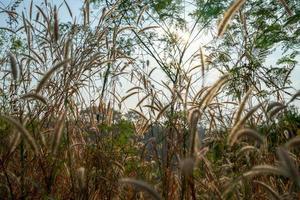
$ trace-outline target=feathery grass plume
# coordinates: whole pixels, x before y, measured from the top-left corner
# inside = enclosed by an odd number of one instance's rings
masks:
[[[32,53],[38,58],[39,62],[37,63],[41,64],[39,63],[44,63],[45,62],[41,56],[31,48],[29,49],[31,53]],[[22,55],[24,55],[23,53]],[[35,58],[34,60],[36,60]],[[32,56],[31,55],[31,57],[32,57]]]
[[[158,26],[148,26],[138,31],[138,34],[142,33],[148,30],[152,29],[161,28]]]
[[[125,172],[125,169],[123,165],[119,162],[115,160],[115,161],[112,162],[112,164],[113,164],[118,167],[118,168],[122,174]]]
[[[201,98],[205,91],[209,89],[209,88],[207,85],[206,87],[202,87],[196,94],[195,96],[194,94],[193,102],[196,102],[197,99]]]
[[[48,71],[43,77],[40,81],[36,89],[36,93],[39,93],[43,87],[50,78],[53,73],[61,67],[71,61],[69,60],[71,59],[68,59],[64,60],[57,64]]]
[[[39,11],[37,14],[37,17],[40,16],[38,14],[41,13],[43,17],[47,24],[47,29],[49,32],[50,24],[49,20],[47,16],[43,10],[43,9],[38,6],[39,5],[35,5],[36,7]],[[38,20],[39,19],[35,20],[38,21]]]
[[[119,183],[124,184],[129,184],[146,191],[155,199],[158,200],[162,200],[162,198],[157,191],[155,191],[153,187],[148,184],[143,181],[133,179],[129,178],[123,178],[119,180]]]
[[[39,21],[40,13],[38,11],[36,14],[35,21],[38,22]]]
[[[10,124],[15,128],[22,134],[29,144],[34,151],[37,156],[39,154],[39,150],[34,138],[31,135],[26,129],[26,128],[13,118],[9,116],[0,115],[0,118],[4,119],[4,120]]]
[[[73,18],[73,15],[71,10],[67,2],[65,1],[67,0],[64,0],[64,4],[66,5],[68,11],[71,18]]]
[[[270,111],[269,113],[269,117],[271,118],[275,116],[282,110],[288,107],[285,105],[281,105],[283,106],[278,106]]]
[[[13,11],[14,10],[6,10],[1,7],[0,10],[1,8],[1,13],[4,12],[7,14],[8,14],[8,16],[14,20],[16,20],[18,16],[18,13]]]
[[[229,139],[233,137],[231,136],[234,135],[237,130],[240,129],[240,128],[247,120],[255,111],[263,105],[263,103],[260,103],[254,107],[249,111],[248,112],[245,116],[238,121],[236,123],[233,127],[228,137]],[[229,143],[229,140],[228,141]]]
[[[246,104],[246,103],[250,96],[252,91],[252,88],[250,88],[245,95],[239,106],[238,111],[236,112],[233,124],[236,124],[240,119],[242,113]]]
[[[138,136],[140,134],[141,135],[145,134],[145,132],[149,129],[150,125],[150,120],[146,120],[144,123],[144,124],[137,132]]]
[[[58,7],[54,6],[54,14],[53,12],[54,18],[54,41],[57,42],[59,38],[59,28],[58,13],[57,8]]]
[[[148,118],[142,113],[134,109],[129,109],[129,111],[131,111],[137,114],[141,117],[146,120],[148,120]]]
[[[234,15],[241,7],[246,1],[247,0],[236,0],[225,13],[223,17],[223,18],[219,24],[218,29],[218,35],[219,37],[223,35],[227,28],[231,19]]]
[[[85,23],[88,25],[90,22],[90,16],[89,18],[90,12],[90,4],[89,0],[85,0],[85,7],[86,21]]]
[[[259,165],[255,166],[249,171],[243,174],[244,177],[251,177],[259,175],[274,175],[287,176],[287,173],[283,170],[282,169],[275,166],[267,165]]]
[[[133,87],[127,90],[126,93],[128,93],[134,90],[143,90],[143,88],[139,86],[134,86],[136,87]]]
[[[295,148],[300,147],[300,136],[296,136],[298,137],[295,137],[289,140],[285,145],[285,146],[287,149],[291,149]]]
[[[288,151],[285,149],[281,147],[280,146],[277,150],[277,154],[281,163],[282,168],[288,176],[289,177],[300,187],[300,175],[298,169],[298,168],[292,160],[289,155]]]
[[[188,176],[192,174],[195,166],[195,160],[192,158],[188,158],[181,160],[179,165],[180,165],[181,172],[182,172],[184,176]]]
[[[278,0],[283,6],[286,12],[287,12],[290,17],[291,15],[292,17],[293,13],[288,4],[285,0]]]
[[[101,22],[103,22],[106,16],[107,12],[107,8],[105,7],[103,7],[102,12],[97,25],[97,29],[98,31],[101,24]]]
[[[72,39],[70,38],[69,37],[65,43],[64,48],[64,58],[65,60],[69,58],[70,50],[72,46]]]
[[[32,44],[32,35],[31,30],[32,26],[28,20],[26,18],[26,20],[29,25],[28,24],[28,29],[26,33],[27,39],[28,48],[31,48]]]
[[[15,134],[14,135],[11,141],[11,145],[10,145],[11,147],[9,153],[10,154],[14,152],[18,145],[20,141],[21,135],[22,134],[18,131],[13,133]]]
[[[254,180],[253,182],[261,186],[265,189],[271,194],[274,199],[281,200],[282,198],[280,196],[272,187],[265,183],[260,181]]]
[[[23,53],[21,53],[21,55],[30,59],[30,62],[33,61],[37,63],[38,65],[40,63],[38,59],[37,59],[31,55]],[[21,74],[21,73],[20,72],[20,74]]]
[[[117,35],[124,31],[128,30],[132,30],[136,28],[133,26],[125,26],[117,30],[117,34],[116,32]]]
[[[200,56],[201,64],[202,78],[204,77],[205,65],[206,67],[205,63],[206,63],[205,55],[203,47],[200,47]]]
[[[285,106],[281,103],[277,102],[272,102],[268,104],[266,111],[269,112],[274,108],[277,107]]]
[[[28,29],[27,22],[25,18],[24,12],[22,12],[23,28],[24,26],[25,32],[28,36]]]
[[[16,34],[16,31],[13,30],[9,28],[5,27],[0,27],[0,30],[3,30],[8,31],[14,34]]]
[[[18,72],[17,61],[15,55],[10,52],[7,54],[9,55],[11,70],[12,76],[15,81],[17,81],[18,77]]]
[[[142,18],[143,14],[148,8],[150,6],[147,5],[145,6],[144,6],[139,15],[137,19],[137,20],[136,24],[137,22],[137,26],[140,22]]]
[[[248,145],[243,147],[237,152],[237,157],[241,157],[242,156],[246,153],[250,152],[251,151],[259,152],[259,148],[258,150],[255,146]]]
[[[190,111],[188,118],[189,126],[190,130],[190,134],[191,138],[190,139],[191,143],[190,156],[193,157],[194,155],[197,140],[196,139],[197,131],[197,127],[198,121],[201,115],[201,113],[199,109],[194,109]]]
[[[217,82],[213,84],[207,92],[202,99],[199,104],[201,108],[206,108],[207,106],[215,96],[216,94],[223,85],[228,79],[228,75],[223,75]]]
[[[298,97],[300,96],[300,90],[296,92],[292,97],[288,103],[288,104],[292,102]]]
[[[135,92],[130,93],[124,97],[122,97],[121,102],[125,101],[125,100],[134,95],[139,93],[139,91],[135,91]]]
[[[155,121],[157,122],[162,116],[165,112],[171,105],[171,103],[168,104],[161,109],[157,116]]]
[[[229,145],[232,146],[233,146],[234,142],[235,144],[236,142],[239,138],[244,136],[252,138],[259,142],[261,144],[265,143],[264,142],[264,138],[260,135],[254,130],[249,128],[245,128],[240,130],[236,132],[235,132],[232,134],[230,134],[228,139],[229,141]]]
[[[137,107],[138,107],[152,94],[149,93],[146,95],[140,100],[139,101],[136,106]]]
[[[32,19],[33,7],[33,0],[31,0],[30,4],[29,13],[29,19],[31,20]]]
[[[77,175],[78,185],[81,190],[84,190],[86,187],[86,171],[84,167],[79,167],[77,170]]]
[[[144,105],[143,107],[151,109],[152,112],[155,113],[154,110],[158,112],[160,112],[162,108],[156,107],[158,106],[150,105]]]
[[[66,112],[63,112],[59,117],[58,122],[55,128],[55,132],[52,145],[52,152],[55,156],[56,155],[60,142],[63,131],[64,125],[64,121],[66,116]]]
[[[36,99],[40,101],[46,105],[47,105],[47,101],[43,96],[36,93],[28,93],[23,95],[19,98],[26,99]]]

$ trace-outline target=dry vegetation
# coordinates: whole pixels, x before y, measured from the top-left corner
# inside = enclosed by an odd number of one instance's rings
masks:
[[[209,61],[205,59],[204,50],[200,49],[198,71],[191,66],[188,70],[182,67],[182,61],[170,66],[176,73],[172,74],[167,68],[167,64],[159,61],[161,68],[169,77],[170,81],[162,82],[163,91],[156,89],[151,74],[153,70],[147,72],[137,68],[136,59],[127,54],[118,47],[118,36],[128,31],[141,41],[145,40],[146,33],[155,27],[122,26],[111,23],[111,19],[120,17],[114,7],[103,11],[97,18],[91,19],[88,2],[84,8],[84,19],[82,25],[75,21],[66,32],[59,24],[58,8],[48,3],[42,7],[30,4],[29,13],[18,14],[11,11],[5,12],[19,22],[19,29],[3,28],[11,34],[26,38],[26,47],[23,51],[14,50],[6,54],[1,61],[1,96],[0,139],[0,196],[4,199],[251,199],[295,199],[300,198],[299,150],[300,138],[297,134],[300,124],[298,112],[290,107],[291,103],[298,100],[299,92],[285,101],[270,102],[256,96],[260,91],[254,87],[250,88],[239,102],[226,101],[221,98],[224,85],[232,78],[224,73],[214,84],[205,87],[194,80],[197,73],[205,75]],[[226,14],[219,27],[219,35],[223,34],[231,18],[245,1],[236,1]],[[123,98],[117,92],[119,76],[129,77],[135,85]],[[117,112],[130,97],[139,99],[135,109],[130,110],[131,117],[125,117]],[[92,93],[96,95],[94,103],[88,102],[85,94]],[[199,124],[206,124],[205,138],[203,138]],[[182,55],[186,51],[187,45],[183,45]],[[73,12],[69,10],[70,16],[74,19]],[[141,44],[145,49],[146,42]],[[231,111],[223,110],[229,107]]]

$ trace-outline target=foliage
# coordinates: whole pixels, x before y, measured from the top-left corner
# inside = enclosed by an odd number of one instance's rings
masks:
[[[215,31],[217,19],[233,5],[231,1],[196,0],[196,9],[184,7],[188,1],[172,0],[117,1],[87,0],[82,5],[81,21],[76,19],[66,1],[58,7],[46,1],[42,4],[30,6],[29,13],[21,14],[15,11],[21,1],[15,1],[11,9],[3,8],[1,12],[15,17],[1,31],[3,41],[6,35],[10,35],[8,43],[2,42],[2,46],[10,51],[2,53],[0,73],[1,82],[0,133],[0,195],[5,199],[185,199],[296,199],[300,188],[299,159],[299,138],[300,116],[298,108],[290,105],[299,101],[300,92],[293,92],[292,97],[287,88],[291,83],[288,77],[298,64],[299,16],[299,2],[295,0],[285,1],[235,1],[241,6],[221,22],[230,24],[221,38],[213,36],[211,41],[195,51],[190,50],[203,31]],[[194,20],[186,41],[179,35],[180,31],[173,31],[175,25],[185,25],[188,30],[189,24],[185,22],[184,9],[189,11]],[[279,47],[284,47],[284,55],[278,57],[276,66],[267,66],[266,59]],[[212,69],[217,69],[222,76],[208,84],[205,80]],[[64,6],[71,18],[71,22],[62,22],[58,16]],[[129,106],[133,98],[138,100]]]

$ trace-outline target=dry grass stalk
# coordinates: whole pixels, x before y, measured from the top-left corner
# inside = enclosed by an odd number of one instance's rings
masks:
[[[68,63],[69,61],[70,63],[70,59],[66,59],[68,60],[64,60],[59,63],[50,69],[43,77],[40,81],[36,89],[36,93],[39,93],[43,87],[50,78],[53,73],[61,67]]]
[[[37,156],[39,153],[39,149],[37,144],[35,140],[31,135],[25,128],[23,125],[22,125],[17,121],[13,118],[9,116],[0,115],[0,118],[4,119],[4,120],[10,124],[15,128],[22,134],[29,144],[34,151]]]
[[[122,184],[129,184],[146,191],[153,197],[153,199],[159,200],[163,200],[162,199],[158,192],[153,189],[155,188],[153,188],[148,184],[142,181],[129,178],[124,178],[119,180],[119,182]]]
[[[247,0],[236,0],[225,13],[223,17],[223,18],[219,24],[218,29],[218,36],[222,36],[226,30],[228,26],[231,19],[234,15],[241,7],[246,1]]]

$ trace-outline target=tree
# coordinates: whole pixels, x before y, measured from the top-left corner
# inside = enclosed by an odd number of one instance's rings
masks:
[[[279,1],[271,0],[267,1],[259,0],[257,1],[246,1],[244,5],[235,15],[231,21],[228,29],[223,37],[217,38],[206,48],[211,53],[212,61],[212,66],[216,68],[223,73],[230,73],[232,78],[227,87],[229,93],[240,99],[243,94],[252,86],[256,88],[264,95],[264,91],[270,94],[281,91],[287,93],[285,90],[291,85],[289,77],[292,71],[297,64],[297,56],[299,55],[300,25],[300,2],[296,0],[286,1]],[[218,14],[224,13],[224,9],[230,6],[231,1],[208,1],[198,0],[197,5],[199,9],[194,13],[195,17],[199,17],[202,23],[211,20],[216,26]],[[267,57],[271,55],[275,50],[281,48],[283,52],[282,56],[278,57],[273,57],[276,66],[270,66],[265,62]]]

